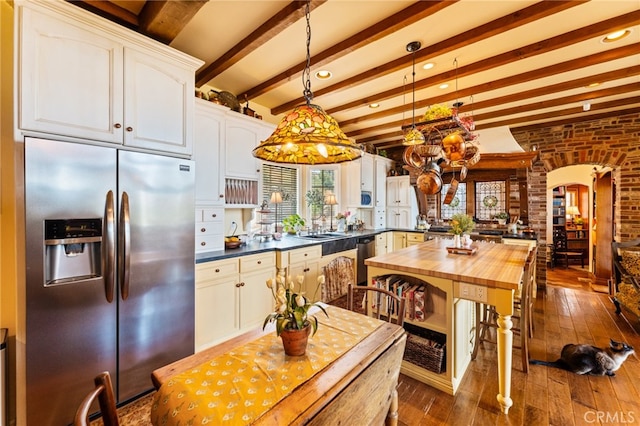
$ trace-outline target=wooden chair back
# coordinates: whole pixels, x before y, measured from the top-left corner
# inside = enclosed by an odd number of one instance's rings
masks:
[[[105,371],[94,378],[95,387],[90,393],[86,395],[75,413],[74,426],[88,426],[90,423],[88,418],[92,404],[97,398],[100,409],[104,426],[119,426],[115,397],[109,373]]]
[[[380,288],[369,286],[354,286],[351,282],[348,287],[348,295],[347,306],[349,310],[366,314],[398,325],[403,326],[405,315],[405,298],[386,290]]]

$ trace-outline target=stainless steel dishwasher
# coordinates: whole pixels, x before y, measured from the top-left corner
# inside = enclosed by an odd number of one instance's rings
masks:
[[[366,286],[367,276],[367,268],[364,262],[367,258],[374,256],[375,252],[375,236],[369,237],[362,237],[358,238],[356,242],[357,254],[357,284],[359,285],[364,283]]]

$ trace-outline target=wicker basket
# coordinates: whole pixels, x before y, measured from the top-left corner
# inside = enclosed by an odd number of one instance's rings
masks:
[[[421,367],[439,374],[446,370],[445,343],[440,343],[437,341],[415,335],[408,333],[404,356],[404,360]]]

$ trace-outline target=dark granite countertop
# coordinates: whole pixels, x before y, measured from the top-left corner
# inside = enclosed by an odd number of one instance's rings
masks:
[[[234,249],[230,249],[215,251],[197,253],[195,257],[195,264],[202,263],[218,260],[243,256],[247,255],[273,251],[286,251],[316,245],[321,245],[324,240],[313,240],[301,238],[289,235],[283,235],[280,241],[272,240],[265,242],[253,241]],[[347,232],[340,236],[334,238],[348,238],[371,237],[386,232],[402,232],[427,233],[443,235],[447,235],[446,230],[438,228],[438,231],[430,231],[411,229],[405,229],[385,228],[387,229],[367,230]],[[516,239],[537,240],[536,234],[509,234],[505,233],[496,237]],[[481,235],[474,231],[471,235]]]
[[[246,244],[234,249],[197,253],[195,257],[196,264],[212,261],[271,251],[286,251],[316,245],[322,245],[323,239],[315,240],[305,239],[290,235],[283,235],[280,241],[272,240],[264,242],[255,241],[251,241]],[[392,231],[392,229],[380,229],[378,230],[373,230],[353,231],[344,233],[343,236],[337,236],[333,239],[348,238],[353,238],[374,236],[384,232]],[[419,233],[424,231],[415,231]],[[339,233],[333,232],[334,235]]]

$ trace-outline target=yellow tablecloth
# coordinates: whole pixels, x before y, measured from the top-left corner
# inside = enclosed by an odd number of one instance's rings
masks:
[[[320,323],[316,335],[310,339],[305,356],[291,357],[285,355],[280,338],[273,332],[213,359],[195,368],[176,375],[163,384],[155,396],[151,411],[151,421],[155,426],[214,425],[245,425],[253,422],[302,384],[350,349],[384,323],[373,318],[335,307],[328,307],[329,319],[322,312],[316,315]]]

